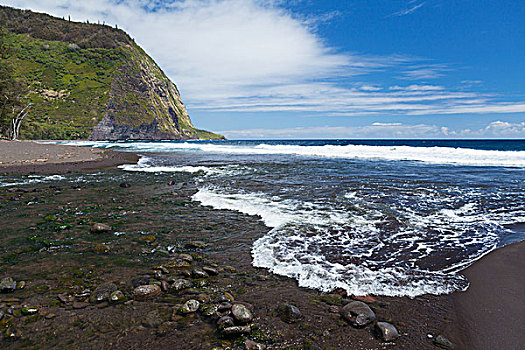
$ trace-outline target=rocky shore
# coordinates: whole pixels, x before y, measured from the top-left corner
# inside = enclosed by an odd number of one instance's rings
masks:
[[[252,349],[446,349],[477,348],[459,325],[480,326],[457,317],[456,310],[464,317],[477,306],[449,296],[425,295],[414,299],[348,295],[342,290],[324,293],[298,287],[295,281],[251,266],[251,245],[269,229],[255,218],[234,212],[214,210],[191,202],[191,196],[196,190],[191,173],[155,174],[129,173],[107,168],[104,172],[67,174],[59,181],[0,187],[0,215],[6,224],[0,227],[0,328],[2,349],[53,348],[103,348]],[[489,335],[496,330],[488,329],[477,338]],[[507,291],[502,290],[499,297],[505,299]],[[519,332],[513,339],[524,340]],[[474,289],[482,287],[473,281]]]

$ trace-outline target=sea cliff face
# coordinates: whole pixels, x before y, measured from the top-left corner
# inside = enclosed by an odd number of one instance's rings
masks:
[[[14,75],[28,86],[27,102],[34,103],[31,112],[21,128],[21,138],[29,139],[148,140],[223,139],[223,136],[195,128],[192,123],[175,84],[168,78],[149,55],[124,31],[101,24],[79,23],[57,18],[44,14],[0,6],[0,25],[8,31],[5,40],[11,55],[5,60],[14,67]]]

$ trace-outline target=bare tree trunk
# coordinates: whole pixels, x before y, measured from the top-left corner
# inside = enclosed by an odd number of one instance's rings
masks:
[[[30,103],[27,105],[15,116],[15,109],[14,105],[12,111],[13,115],[13,119],[11,121],[11,126],[9,131],[8,136],[11,140],[17,140],[19,136],[20,127],[22,122],[29,112],[29,108],[33,105]]]

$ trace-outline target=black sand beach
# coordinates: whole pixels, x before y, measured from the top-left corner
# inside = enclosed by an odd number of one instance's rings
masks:
[[[29,173],[66,174],[73,170],[105,168],[104,173],[86,181],[73,182],[68,179],[55,183],[41,183],[0,188],[0,214],[4,223],[0,229],[1,251],[0,278],[10,277],[26,286],[0,295],[2,347],[10,349],[33,348],[115,348],[240,349],[249,348],[250,340],[271,349],[435,349],[434,339],[440,334],[452,341],[456,349],[518,349],[523,342],[523,273],[523,243],[517,243],[491,253],[464,271],[472,284],[467,292],[443,296],[427,295],[414,298],[371,297],[366,300],[380,321],[394,323],[401,336],[394,342],[384,342],[377,337],[371,325],[361,329],[353,327],[339,315],[342,306],[352,300],[352,296],[322,293],[298,287],[294,280],[274,275],[251,266],[251,245],[268,230],[257,218],[225,210],[213,210],[191,201],[191,196],[196,190],[191,174],[184,173],[159,175],[127,173],[109,167],[136,159],[133,154],[112,156],[105,159],[98,153],[91,157],[55,162],[45,166],[29,161],[22,165],[3,164],[0,173],[19,174]],[[251,308],[254,316],[251,333],[236,337],[226,336],[217,330],[217,319],[205,313],[211,305],[239,302]],[[97,288],[110,282],[125,295],[126,302],[90,301]],[[132,293],[141,278],[162,287],[162,294],[140,300]],[[64,151],[64,147],[46,145],[46,154],[39,154],[39,145],[28,151],[33,159],[42,159]],[[288,321],[278,310],[284,304],[292,304],[300,310],[301,316]],[[180,305],[191,299],[200,300],[200,312],[184,314],[178,312]],[[181,290],[165,289],[165,282],[188,279],[193,287]],[[110,225],[109,231],[93,233],[95,222]],[[12,154],[4,142],[0,142],[0,154]],[[35,308],[36,312],[28,311],[27,305]]]

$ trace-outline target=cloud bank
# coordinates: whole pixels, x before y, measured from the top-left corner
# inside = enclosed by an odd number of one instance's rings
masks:
[[[312,17],[302,17],[283,8],[279,0],[172,0],[168,1],[148,0],[97,0],[83,1],[61,0],[3,0],[4,4],[64,16],[80,21],[115,23],[129,32],[159,63],[166,72],[179,86],[186,103],[193,112],[207,113],[220,112],[236,113],[253,112],[295,112],[307,115],[336,116],[399,115],[424,115],[510,113],[525,112],[525,102],[521,103],[497,100],[492,96],[466,90],[467,85],[463,85],[460,91],[428,83],[450,70],[446,65],[427,62],[421,59],[401,56],[374,56],[339,51],[327,44],[315,31],[316,19]],[[373,81],[366,81],[370,74],[381,74],[386,82],[393,79],[412,80],[409,84],[380,85]],[[398,16],[411,14],[423,6],[423,2],[409,1],[407,9],[399,12]],[[331,20],[329,14],[319,15],[319,21]]]

